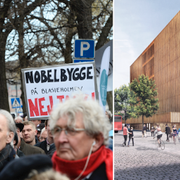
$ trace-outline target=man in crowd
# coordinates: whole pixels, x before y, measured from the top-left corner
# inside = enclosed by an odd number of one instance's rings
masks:
[[[15,123],[22,123],[23,122],[23,118],[22,118],[19,116],[18,115],[15,119]]]
[[[36,126],[37,134],[37,138],[39,142],[40,140],[40,138],[39,140],[42,129],[46,126],[45,125],[44,123],[41,123]]]
[[[18,150],[19,148],[23,153],[25,155],[40,154],[45,154],[43,150],[42,149],[26,143],[24,140],[24,139],[21,138],[21,133],[24,127],[24,124],[20,123],[17,123],[16,126],[16,130],[18,137],[18,144],[16,145]]]
[[[50,126],[54,139],[56,150],[52,157],[53,167],[55,170],[67,175],[71,179],[83,179],[87,178],[93,180],[101,178],[102,179],[112,180],[113,174],[113,157],[112,152],[107,146],[109,137],[108,137],[111,126],[109,120],[105,116],[104,112],[97,101],[89,99],[85,101],[85,97],[82,95],[77,95],[76,97],[70,98],[63,103],[60,103],[56,108],[52,110],[50,117]]]
[[[50,130],[49,120],[48,119],[45,123],[45,128],[47,132],[47,138],[41,142],[37,143],[35,146],[42,148],[47,155],[51,157],[52,157],[52,156],[55,151],[55,147],[53,138],[52,134]]]
[[[33,122],[29,121],[25,121],[23,122],[24,126],[24,127],[22,131],[22,136],[24,140],[27,144],[34,145],[36,144],[36,135],[37,133],[36,128]]]
[[[15,133],[16,129],[14,121],[11,114],[8,111],[4,110],[1,109],[0,112],[0,171],[12,160],[15,158],[15,154],[16,154],[14,149],[13,148],[10,144],[13,140]]]
[[[45,141],[47,138],[47,131],[45,127],[44,127],[41,132],[39,139],[39,142]]]

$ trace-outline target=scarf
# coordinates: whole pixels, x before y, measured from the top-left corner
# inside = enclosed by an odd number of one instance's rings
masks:
[[[96,169],[104,162],[106,166],[106,173],[108,180],[112,180],[113,178],[113,155],[111,150],[107,148],[103,145],[95,152],[90,155],[89,163],[88,163],[87,167],[84,172],[80,178],[81,179],[85,178],[85,177]],[[81,173],[86,163],[86,161],[88,157],[86,157],[80,160],[71,161],[62,159],[58,157],[56,151],[55,152],[52,157],[53,167],[55,170],[67,175],[72,180],[78,177]]]

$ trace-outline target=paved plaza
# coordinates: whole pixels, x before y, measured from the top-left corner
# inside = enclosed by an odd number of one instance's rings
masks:
[[[134,131],[134,137],[135,146],[132,146],[132,141],[129,147],[123,147],[122,144],[124,140],[122,133],[122,131],[118,131],[120,132],[114,134],[114,180],[126,180],[124,179],[133,180],[144,180],[148,179],[153,180],[180,180],[180,144],[177,140],[176,146],[171,139],[170,142],[166,142],[166,134],[163,134],[162,139],[165,143],[165,150],[158,149],[155,144],[155,140],[150,136],[150,132],[148,132],[148,136],[146,138],[142,138],[142,135],[140,131]],[[127,143],[129,139],[128,137]]]

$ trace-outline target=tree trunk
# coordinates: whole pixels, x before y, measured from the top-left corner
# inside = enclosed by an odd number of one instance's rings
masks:
[[[72,1],[72,7],[76,13],[78,24],[77,28],[78,30],[79,39],[92,39],[92,3],[95,1],[93,0],[74,0],[76,1]]]
[[[142,127],[143,129],[144,121],[144,115],[142,115]]]
[[[19,45],[18,50],[19,54],[20,70],[19,68],[20,73],[21,87],[21,98],[23,106],[23,111],[25,114],[26,110],[26,105],[24,96],[24,92],[23,85],[22,76],[21,69],[26,68],[28,65],[28,63],[26,59],[25,60],[24,49],[24,40],[23,42],[24,36],[24,30],[23,26],[24,18],[22,14],[20,17],[20,18],[18,29],[19,39],[18,41]]]
[[[10,111],[9,106],[9,102],[7,86],[6,77],[5,59],[5,49],[7,37],[1,30],[0,35],[1,42],[0,45],[0,85],[1,83],[0,88],[0,109],[4,109],[8,111]]]

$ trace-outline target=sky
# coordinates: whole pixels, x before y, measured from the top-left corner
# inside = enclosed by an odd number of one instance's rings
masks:
[[[132,64],[140,55],[165,27],[173,18],[180,10],[180,0],[114,0],[114,15],[113,26],[114,30],[113,45],[113,89],[118,88],[125,84],[128,85],[130,82],[130,67]]]

